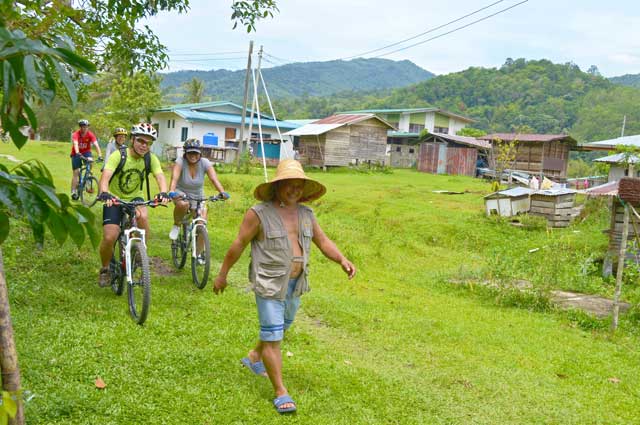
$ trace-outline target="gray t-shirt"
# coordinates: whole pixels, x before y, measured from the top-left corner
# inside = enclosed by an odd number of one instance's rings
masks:
[[[204,197],[204,180],[206,172],[212,167],[212,163],[207,159],[201,157],[196,166],[195,176],[192,178],[187,161],[184,161],[184,157],[180,157],[175,160],[176,165],[180,165],[182,168],[181,174],[177,183],[176,188],[178,190],[194,197]]]

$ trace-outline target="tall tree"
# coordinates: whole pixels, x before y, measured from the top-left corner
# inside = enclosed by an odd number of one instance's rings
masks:
[[[187,97],[186,98],[187,103],[199,103],[203,101],[205,85],[203,80],[193,77],[192,80],[187,83],[186,84]]]

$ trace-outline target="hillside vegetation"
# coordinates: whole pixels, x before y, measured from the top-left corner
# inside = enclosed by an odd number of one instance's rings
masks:
[[[273,98],[306,96],[324,96],[345,91],[364,91],[368,90],[401,87],[432,78],[434,74],[419,67],[408,60],[398,61],[383,59],[355,59],[348,61],[338,60],[322,62],[295,63],[263,69],[262,71],[270,93]],[[195,77],[203,81],[205,85],[204,96],[213,100],[229,100],[237,102],[242,101],[245,75],[245,71],[211,70],[213,71],[183,71],[161,74],[162,78],[161,86],[165,93],[166,100],[170,102],[178,102],[184,99],[186,92],[183,85]]]
[[[551,309],[545,295],[553,287],[612,296],[613,282],[600,279],[598,268],[608,242],[602,231],[609,221],[605,204],[589,203],[583,220],[570,228],[548,231],[532,219],[524,229],[484,215],[482,197],[490,187],[480,180],[399,170],[391,174],[369,174],[338,170],[326,173],[311,171],[309,175],[328,186],[327,195],[312,205],[323,228],[360,270],[354,281],[348,282],[339,267],[312,250],[311,292],[304,296],[298,318],[283,343],[285,382],[300,411],[288,423],[313,424],[525,424],[534,423],[591,424],[635,423],[640,414],[638,365],[640,361],[637,309],[621,317],[622,330],[614,337],[607,337],[608,322]],[[171,209],[150,210],[151,233],[148,243],[153,262],[151,314],[142,328],[129,319],[125,298],[97,286],[98,254],[88,246],[78,249],[69,242],[61,247],[50,241],[38,252],[29,233],[13,222],[11,235],[3,247],[19,360],[28,397],[26,412],[28,424],[281,424],[284,420],[273,410],[271,384],[242,368],[239,361],[255,341],[258,330],[253,296],[247,289],[247,252],[229,275],[230,286],[222,296],[214,297],[210,284],[202,291],[193,288],[188,270],[174,271],[170,263]],[[219,174],[232,199],[211,206],[208,217],[215,271],[234,237],[246,209],[255,202],[251,191],[262,179],[259,170],[249,175]],[[0,153],[46,161],[61,192],[69,189],[68,143],[30,143],[21,151],[0,143]],[[640,300],[639,282],[632,280],[625,285],[622,298],[635,304]],[[533,286],[532,292],[520,293],[512,285],[525,280]],[[466,193],[457,196],[432,193],[440,188]],[[96,389],[94,382],[100,376],[107,388]],[[93,207],[99,219],[101,206]]]
[[[439,76],[407,87],[372,93],[345,93],[323,98],[279,99],[275,101],[279,115],[290,118],[322,117],[338,111],[375,108],[408,108],[429,105],[442,108],[471,117],[477,121],[474,126],[489,132],[509,132],[519,128],[542,133],[570,133],[582,142],[613,138],[619,136],[623,115],[627,116],[627,134],[640,134],[640,90],[615,84],[596,74],[590,74],[582,71],[573,63],[555,64],[547,60],[508,59],[501,68],[483,68],[473,67],[464,71]]]
[[[640,74],[625,74],[625,75],[609,78],[609,80],[616,84],[640,88]]]

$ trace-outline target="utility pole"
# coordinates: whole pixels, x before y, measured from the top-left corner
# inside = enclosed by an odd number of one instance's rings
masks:
[[[253,41],[250,41],[246,73],[245,78],[244,93],[243,108],[241,118],[241,122],[239,139],[238,150],[236,161],[236,166],[239,167],[242,155],[244,151],[244,131],[245,125],[246,111],[248,99],[248,89],[249,81],[251,70],[251,61],[253,49]]]
[[[623,122],[622,126],[621,135],[620,137],[624,137],[625,128],[626,124],[626,115],[624,115],[623,118]]]
[[[253,119],[254,113],[259,105],[258,104],[258,95],[259,83],[261,76],[260,70],[261,68],[261,64],[263,52],[263,47],[261,44],[258,54],[258,62],[256,74],[254,80],[254,95],[252,103],[250,120],[249,127],[249,134],[248,139],[251,144],[251,139],[253,124]]]

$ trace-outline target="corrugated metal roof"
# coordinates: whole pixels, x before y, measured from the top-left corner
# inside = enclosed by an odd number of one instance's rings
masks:
[[[530,194],[534,192],[532,189],[523,187],[516,187],[509,189],[492,193],[492,194],[487,195],[483,198],[488,198],[492,197],[494,198],[503,196],[510,197],[517,197]]]
[[[589,150],[604,150],[615,149],[615,147],[619,145],[628,146],[633,146],[640,147],[640,135],[635,135],[631,136],[619,137],[618,138],[599,141],[585,144],[580,147]]]
[[[372,113],[376,114],[397,113],[410,113],[431,112],[435,112],[451,117],[456,118],[462,121],[470,122],[476,122],[476,120],[468,117],[453,113],[449,111],[440,108],[434,107],[426,107],[422,108],[409,108],[401,109],[403,108],[391,109],[369,109],[365,110],[345,111],[340,113],[346,114],[357,113]]]
[[[477,139],[472,137],[455,135],[434,132],[433,135],[444,139],[463,144],[484,149],[491,149],[492,145],[488,141]]]
[[[216,101],[212,102],[193,103],[185,104],[179,104],[163,106],[157,109],[153,109],[152,112],[170,112],[174,111],[178,109],[197,109],[213,107],[218,106],[230,106],[235,107],[242,110],[242,106],[241,106],[229,101]]]
[[[588,195],[593,196],[618,196],[618,187],[619,181],[613,181],[604,184],[587,189],[585,191]]]
[[[634,155],[631,155],[627,158],[625,158],[625,154],[621,153],[616,154],[600,158],[594,159],[595,162],[611,163],[615,164],[622,163],[632,163],[634,164],[640,162],[640,158]]]
[[[337,114],[319,120],[312,123],[315,124],[340,124],[340,125],[357,123],[358,122],[371,118],[375,116],[374,114]]]
[[[229,124],[234,124],[241,125],[241,114],[231,114],[215,112],[201,111],[186,109],[178,109],[172,112],[174,112],[186,120],[190,121],[211,122]],[[277,124],[280,129],[287,130],[295,129],[299,126],[296,124],[278,120]],[[276,124],[276,120],[261,118],[261,125],[264,127],[275,128]],[[254,125],[257,130],[257,123],[254,117]],[[248,125],[248,117],[246,122]]]
[[[507,133],[496,133],[478,137],[478,139],[486,140],[490,141],[498,139],[505,141],[517,140],[523,142],[541,142],[562,141],[566,141],[572,143],[576,143],[575,139],[568,135],[562,134],[529,134]]]
[[[343,124],[319,124],[311,123],[313,124],[308,124],[288,132],[283,135],[290,136],[318,135],[319,135],[339,127]]]
[[[420,133],[410,132],[406,132],[393,130],[389,130],[387,133],[388,138],[389,137],[408,138],[419,137]]]
[[[552,196],[559,196],[561,195],[577,193],[577,191],[572,189],[564,188],[560,188],[556,189],[551,189],[539,190],[535,191],[536,196],[537,195]]]

